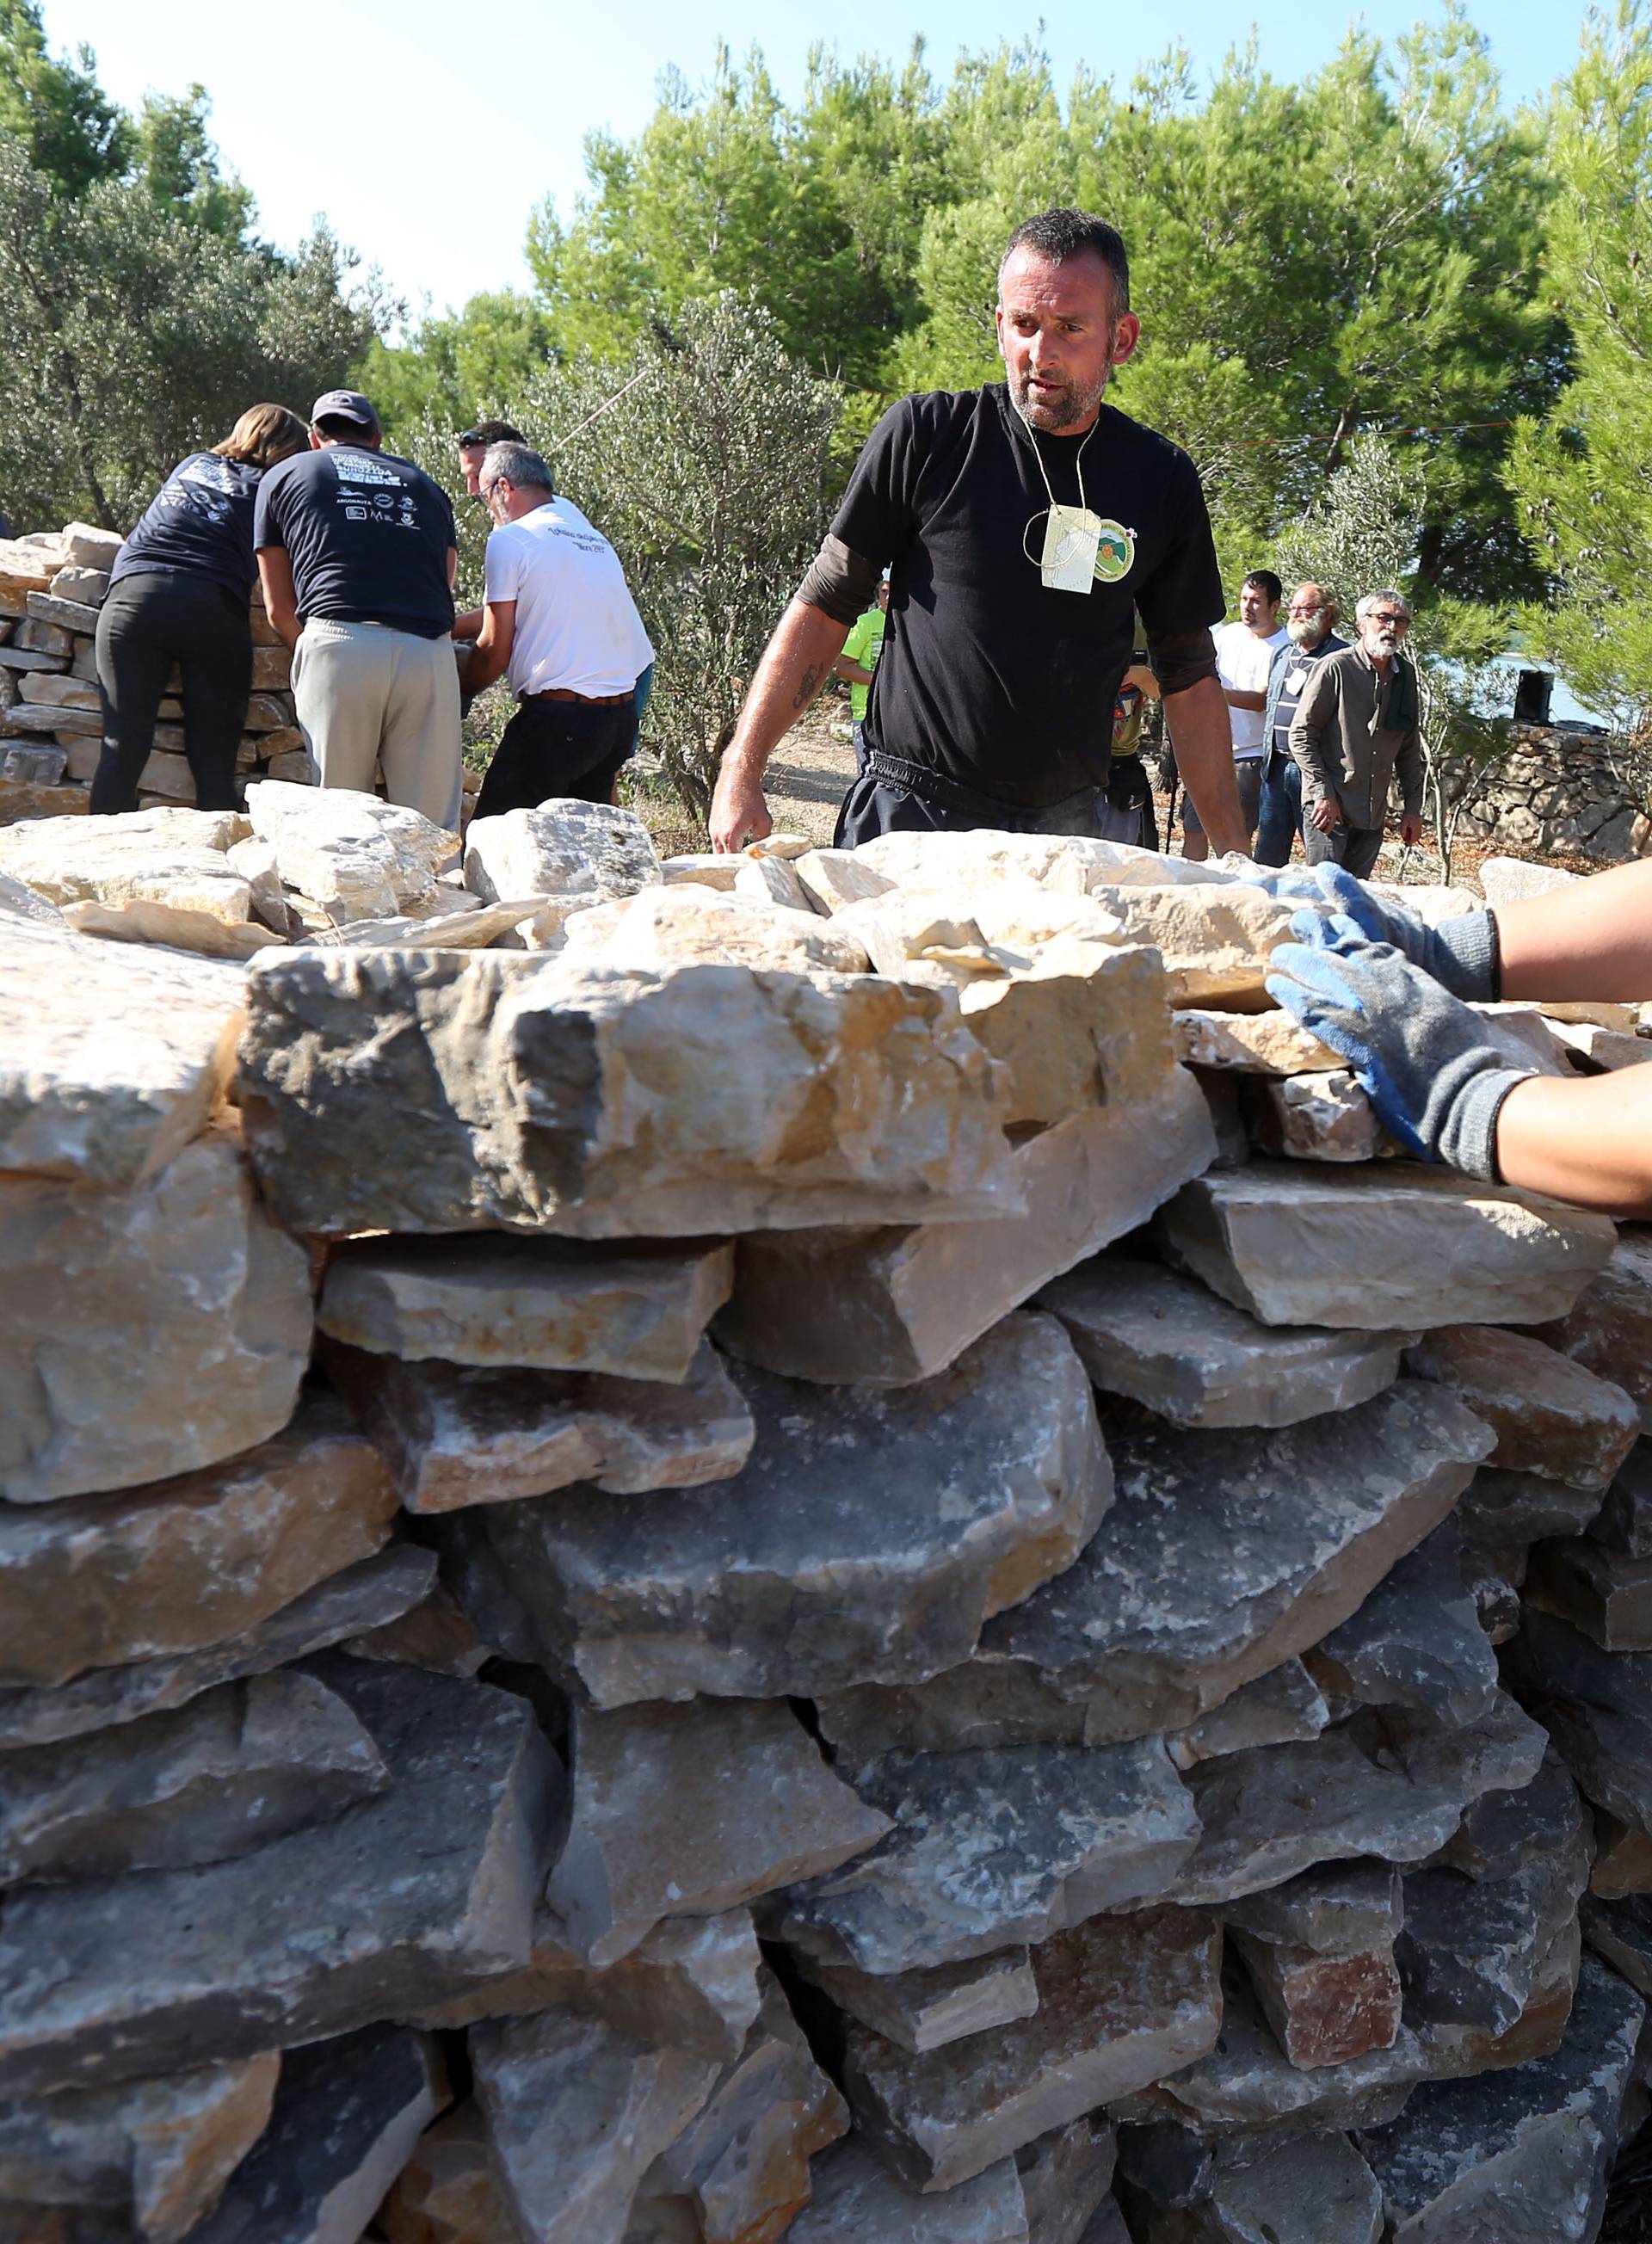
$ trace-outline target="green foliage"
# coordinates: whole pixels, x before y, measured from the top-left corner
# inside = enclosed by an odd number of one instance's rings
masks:
[[[1351,629],[1356,602],[1364,592],[1389,587],[1405,591],[1414,578],[1426,501],[1425,477],[1414,456],[1402,454],[1378,436],[1368,436],[1354,439],[1344,464],[1333,472],[1302,515],[1286,526],[1275,543],[1272,563],[1287,588],[1307,579],[1321,582],[1337,602],[1344,622]]]
[[[103,183],[72,199],[29,165],[18,141],[0,136],[0,361],[7,367],[7,411],[0,419],[0,490],[20,528],[83,516],[117,528],[127,527],[181,455],[221,437],[241,409],[267,397],[306,412],[312,397],[361,358],[384,309],[371,282],[347,295],[348,260],[323,229],[291,260],[276,260],[202,228],[157,201],[143,179]]]
[[[155,203],[192,225],[239,244],[254,218],[254,197],[234,173],[225,173],[206,125],[210,104],[205,87],[194,83],[182,97],[148,95],[135,125],[134,156],[136,171]]]
[[[38,0],[0,0],[0,132],[23,141],[30,164],[72,196],[80,194],[97,181],[122,176],[130,160],[133,136],[131,120],[98,86],[93,53],[83,44],[73,57],[52,59],[47,49]]]
[[[1551,577],[1558,597],[1547,612],[1533,605],[1521,618],[1527,640],[1554,659],[1579,695],[1631,736],[1652,730],[1652,467],[1646,433],[1652,420],[1652,25],[1642,0],[1622,0],[1614,17],[1590,17],[1578,71],[1556,91],[1548,121],[1548,154],[1561,189],[1550,225],[1545,279],[1551,301],[1573,324],[1577,376],[1544,420],[1521,425],[1511,467],[1523,526]]]
[[[355,379],[374,401],[393,447],[411,437],[427,417],[441,423],[449,436],[483,417],[514,418],[515,405],[531,375],[544,367],[552,354],[552,323],[547,310],[532,297],[512,290],[473,294],[460,313],[437,317],[429,314],[400,344],[375,339]]]
[[[615,544],[658,656],[645,736],[674,794],[697,822],[706,818],[720,754],[768,634],[818,543],[831,442],[842,401],[839,387],[787,356],[777,318],[753,298],[728,290],[686,308],[673,328],[656,321],[623,367],[584,355],[567,366],[545,368],[518,399],[518,422],[549,458],[559,485]],[[607,402],[632,376],[641,376],[617,404]]]

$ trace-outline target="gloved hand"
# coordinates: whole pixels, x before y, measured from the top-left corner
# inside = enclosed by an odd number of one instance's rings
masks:
[[[1457,997],[1475,1002],[1492,1002],[1500,995],[1500,963],[1494,916],[1487,910],[1467,914],[1433,928],[1388,896],[1379,896],[1338,865],[1324,863],[1308,869],[1286,869],[1261,883],[1276,897],[1308,905],[1318,913],[1341,916],[1371,941],[1390,944]]]
[[[1498,1112],[1509,1091],[1534,1071],[1512,1068],[1490,1043],[1483,1020],[1391,943],[1371,941],[1350,916],[1303,912],[1293,920],[1293,931],[1307,939],[1275,947],[1266,983],[1268,992],[1308,1031],[1344,1057],[1388,1132],[1419,1158],[1446,1163],[1483,1179],[1496,1180],[1495,1139]]]

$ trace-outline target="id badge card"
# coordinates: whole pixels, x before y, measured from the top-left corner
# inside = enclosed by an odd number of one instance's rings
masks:
[[[1101,524],[1100,517],[1087,508],[1054,504],[1049,510],[1040,563],[1041,580],[1047,588],[1087,594],[1092,590]]]
[[[1299,667],[1291,670],[1285,681],[1287,690],[1299,695],[1305,687],[1308,679],[1307,669]]]

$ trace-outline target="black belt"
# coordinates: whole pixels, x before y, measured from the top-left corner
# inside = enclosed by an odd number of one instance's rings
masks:
[[[942,809],[952,811],[979,827],[1013,830],[1015,821],[1042,817],[1095,796],[1094,783],[1046,804],[1019,804],[1005,801],[969,787],[944,774],[880,750],[870,750],[866,756],[865,773],[872,778],[906,789]]]

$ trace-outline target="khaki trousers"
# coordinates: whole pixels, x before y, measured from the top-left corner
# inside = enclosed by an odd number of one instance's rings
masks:
[[[295,654],[292,679],[298,720],[322,786],[370,793],[382,762],[389,801],[417,810],[437,825],[457,831],[461,797],[460,694],[453,647],[446,634],[431,640],[379,625],[315,618],[306,622]]]

